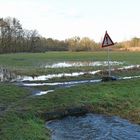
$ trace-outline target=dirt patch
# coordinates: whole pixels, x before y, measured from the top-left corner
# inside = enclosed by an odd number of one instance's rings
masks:
[[[73,107],[71,107],[63,109],[58,109],[50,112],[44,113],[45,112],[41,113],[42,112],[38,113],[42,115],[40,116],[47,121],[51,120],[65,118],[63,117],[70,116],[78,116],[85,115],[87,113],[93,112],[93,106],[89,105],[85,105],[87,106],[75,107],[71,108]]]

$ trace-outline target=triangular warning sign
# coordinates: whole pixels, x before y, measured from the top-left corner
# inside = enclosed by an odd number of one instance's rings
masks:
[[[106,31],[102,44],[101,48],[102,47],[107,47],[113,45],[114,45],[114,43],[108,34],[107,31]]]

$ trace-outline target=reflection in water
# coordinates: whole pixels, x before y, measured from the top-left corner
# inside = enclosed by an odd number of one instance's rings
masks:
[[[29,76],[20,76],[18,80],[17,78],[17,81],[43,81],[48,80],[54,78],[69,77],[77,77],[81,75],[87,74],[87,72],[75,72],[71,73],[66,73],[52,74],[37,76],[33,77]],[[95,71],[88,72],[88,73],[93,75],[101,71],[99,70]]]
[[[91,66],[107,66],[108,65],[108,61],[92,61],[94,62],[88,61],[84,61],[86,62],[80,61],[69,61],[65,62],[60,62],[48,65],[45,66],[45,68],[60,68],[64,67],[62,68],[71,67],[76,67]],[[120,65],[124,64],[124,62],[112,61],[110,61],[110,64],[113,65]]]
[[[41,91],[36,93],[35,95],[39,95],[37,96],[48,94],[46,93],[54,92],[54,90],[50,90],[46,91]]]
[[[67,73],[51,74],[46,75],[34,76],[23,76],[17,75],[14,73],[4,68],[0,68],[0,82],[6,82],[4,81],[15,82],[13,81],[17,82],[32,81],[44,81],[55,78],[70,77],[76,77],[81,76],[85,74],[89,74],[94,75],[99,73],[103,71],[101,70],[91,71],[79,72]],[[116,69],[112,69],[112,71],[117,70],[127,70],[135,68],[140,68],[140,65],[131,65],[129,66],[124,66],[120,68]]]
[[[103,81],[100,79],[96,80],[88,80],[76,81],[62,82],[47,83],[23,83],[24,86],[30,86],[28,87],[32,86],[30,87],[37,86],[60,86],[67,87],[67,86],[80,84],[87,83],[97,83]]]
[[[30,76],[17,76],[15,80],[18,81],[23,81],[21,82],[28,81],[43,81],[55,78],[70,77],[76,77],[81,76],[85,74],[89,74],[94,75],[99,73],[103,71],[101,70],[97,70],[95,71],[81,72],[66,73],[52,74],[45,75],[35,76],[34,77]],[[127,70],[135,68],[140,68],[140,65],[131,65],[129,66],[124,66],[120,68],[118,68],[118,70]],[[112,69],[112,71],[117,70],[117,69]]]
[[[74,86],[79,84],[90,83],[97,83],[102,81],[101,79],[93,80],[83,80],[64,82],[55,82],[51,83],[48,81],[47,83],[47,80],[54,78],[69,77],[77,77],[81,75],[88,74],[86,73],[94,75],[101,72],[101,70],[99,70],[88,72],[77,72],[69,73],[51,74],[38,76],[34,77],[28,76],[21,76],[17,75],[14,73],[6,69],[2,68],[0,68],[0,82],[16,82],[16,84],[21,85],[27,87],[32,87],[30,88],[37,86],[54,86],[53,89],[53,90],[43,91],[39,91],[34,95],[42,95],[46,94],[50,92],[52,92],[57,88],[66,88]],[[117,68],[121,70],[126,69],[140,68],[140,65],[132,65],[130,66],[125,66],[121,68]],[[119,80],[131,79],[136,78],[140,78],[139,74],[138,76],[134,76],[122,77],[116,78]],[[32,82],[32,83],[30,82],[31,80]],[[113,69],[112,70],[113,72]]]
[[[139,140],[140,138],[140,126],[138,125],[132,124],[126,120],[122,119],[118,117],[109,117],[101,115],[89,114],[86,115],[81,117],[67,117],[61,120],[57,120],[51,121],[46,123],[46,127],[50,129],[52,132],[52,140]]]
[[[118,68],[118,70],[126,70],[136,68],[140,68],[140,65],[128,65],[130,66],[125,66],[121,68]]]
[[[27,83],[22,83],[22,85],[26,87],[30,87],[45,86],[54,86],[53,89],[55,90],[41,91],[38,92],[34,95],[42,95],[46,94],[50,92],[54,92],[56,90],[54,89],[61,88],[67,88],[78,85],[78,84],[93,83],[97,83],[102,82],[102,79],[98,79],[94,80],[82,80],[76,81],[62,82],[56,82],[50,83],[46,82],[40,83],[31,83],[25,82]],[[125,80],[129,79],[140,78],[140,76],[133,76],[129,77],[124,77],[116,78],[119,80]]]
[[[130,76],[126,77],[121,77],[117,79],[119,80],[127,80],[131,79],[140,78],[140,76]]]

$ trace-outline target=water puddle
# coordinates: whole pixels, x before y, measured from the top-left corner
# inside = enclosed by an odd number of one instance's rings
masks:
[[[71,77],[77,77],[85,74],[89,74],[94,75],[98,73],[102,72],[102,70],[99,70],[87,72],[80,72],[66,73],[52,74],[37,76],[34,77],[30,76],[20,76],[15,74],[11,72],[6,69],[2,68],[0,68],[0,82],[14,82],[18,85],[31,88],[35,87],[44,86],[52,86],[54,87],[50,89],[52,90],[45,91],[41,91],[35,92],[38,91],[33,89],[34,92],[32,93],[36,93],[33,95],[43,95],[54,91],[54,89],[59,88],[66,88],[78,85],[78,84],[93,83],[98,83],[102,81],[102,79],[90,80],[82,80],[63,82],[54,82],[50,83],[49,80],[50,79],[54,78]],[[128,66],[125,66],[117,69],[119,70],[123,70],[136,68],[140,68],[140,65],[132,65]],[[124,80],[129,79],[140,78],[139,74],[138,76],[134,76],[122,77],[116,78],[119,80]],[[113,68],[112,71],[114,70]]]
[[[36,81],[44,81],[49,80],[55,78],[70,77],[76,77],[81,76],[85,74],[89,74],[94,75],[98,73],[102,72],[102,70],[96,70],[96,71],[80,72],[64,73],[52,74],[37,76],[32,77],[34,76],[18,76],[13,80],[11,81],[15,81],[14,80],[18,82],[31,81],[31,82]],[[112,69],[112,71],[119,70],[127,70],[135,68],[140,68],[140,65],[131,65],[129,66],[124,66],[120,68],[114,69]]]
[[[34,94],[38,96],[44,95],[51,92],[54,92],[54,90],[50,90],[46,91],[40,91],[36,93]]]
[[[33,95],[38,95],[39,96],[44,95],[48,93],[53,92],[57,89],[60,88],[69,88],[75,86],[79,84],[90,83],[97,83],[103,81],[100,79],[96,80],[88,80],[74,81],[64,82],[60,82],[46,83],[22,83],[22,86],[31,88],[35,87],[44,86],[53,86],[53,90],[42,91],[40,90],[35,90],[33,93]]]
[[[118,78],[120,80],[127,80],[131,79],[140,78],[140,76],[130,76],[126,77],[122,77]]]
[[[97,83],[103,81],[100,79],[96,80],[89,80],[75,81],[64,82],[60,82],[46,83],[23,83],[24,86],[34,87],[37,86],[60,86],[65,87],[79,84],[90,83]]]
[[[130,65],[128,66],[123,66],[122,68],[118,68],[118,70],[127,70],[136,68],[140,68],[140,65]]]
[[[31,81],[29,82],[36,81],[44,81],[49,80],[54,78],[69,77],[76,77],[86,74],[96,75],[95,74],[100,72],[102,70],[98,70],[96,71],[84,72],[80,72],[66,73],[52,74],[37,76],[33,76],[35,77],[29,76],[18,76],[16,80],[18,82]]]
[[[44,81],[49,80],[55,78],[70,77],[76,77],[81,76],[85,74],[89,74],[94,75],[98,73],[102,72],[102,70],[91,71],[79,72],[66,73],[50,74],[46,75],[34,76],[23,76],[17,75],[14,73],[9,71],[9,70],[2,68],[0,68],[0,82],[17,82],[32,81],[30,82],[37,81]],[[131,65],[129,66],[124,66],[120,68],[114,69],[112,69],[112,71],[119,70],[127,70],[136,68],[140,68],[140,65]]]
[[[46,123],[46,127],[50,129],[52,133],[52,140],[116,140],[139,140],[140,138],[140,126],[135,124],[133,124],[126,120],[118,117],[110,117],[101,115],[93,114],[87,114],[87,115],[79,117],[72,117],[70,116],[65,118],[61,120],[57,120],[51,121]]]
[[[65,62],[60,62],[52,64],[48,64],[44,67],[47,68],[61,68],[76,67],[91,66],[107,66],[108,65],[108,61],[93,61],[95,62],[88,61],[82,62],[84,61],[74,61],[76,62],[72,61],[69,61]],[[110,62],[110,63],[112,66],[117,65],[123,65],[124,63],[125,62],[111,61]]]
[[[28,87],[32,87],[47,86],[53,86],[53,90],[43,91],[39,91],[36,93],[34,94],[37,95],[42,95],[46,94],[50,92],[54,92],[56,90],[54,89],[63,88],[67,88],[78,85],[79,84],[93,83],[97,83],[102,82],[102,79],[98,79],[94,80],[82,80],[76,81],[62,82],[57,82],[47,83],[49,82],[41,83],[22,83],[22,86]],[[140,76],[130,76],[132,77],[128,76],[130,77],[120,77],[116,79],[119,80],[126,80],[131,79],[140,78]]]

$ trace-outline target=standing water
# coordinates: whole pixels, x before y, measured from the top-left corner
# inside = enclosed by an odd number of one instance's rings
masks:
[[[44,67],[47,68],[62,68],[75,67],[79,67],[90,66],[94,67],[99,66],[107,66],[108,64],[108,62],[106,61],[92,61],[94,62],[90,61],[84,61],[86,62],[82,61],[68,61],[64,62],[60,62],[51,64],[48,64]],[[110,60],[110,64],[114,66],[117,65],[123,65],[124,63],[125,62],[111,61]]]
[[[52,132],[52,140],[140,140],[140,126],[135,124],[131,124],[129,121],[122,119],[118,117],[110,117],[101,115],[93,114],[87,114],[87,115],[79,117],[72,117],[70,116],[65,118],[61,120],[57,120],[51,121],[46,123],[46,127],[50,129]]]

